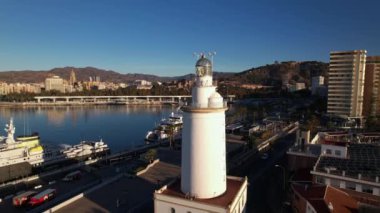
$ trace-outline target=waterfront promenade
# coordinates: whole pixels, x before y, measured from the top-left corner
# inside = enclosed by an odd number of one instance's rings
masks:
[[[172,95],[154,96],[151,95],[147,96],[35,96],[36,103],[46,103],[77,104],[86,103],[103,104],[176,104],[182,102],[186,102],[191,99],[192,95]],[[236,95],[229,95],[225,97],[228,101],[233,101]]]
[[[191,100],[191,95],[174,95],[154,96],[151,95],[147,96],[38,96],[34,97],[35,101],[21,102],[0,102],[0,106],[54,106],[87,105],[149,105],[174,104],[186,103]],[[228,95],[223,98],[229,102],[235,101],[236,95]]]

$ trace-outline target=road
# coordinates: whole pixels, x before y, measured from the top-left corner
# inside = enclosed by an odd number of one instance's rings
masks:
[[[41,205],[41,207],[45,207],[59,200],[64,198],[72,192],[75,192],[75,189],[79,189],[84,186],[90,183],[95,183],[98,179],[96,175],[87,172],[82,170],[82,177],[78,180],[70,182],[65,182],[61,180],[66,174],[59,174],[51,176],[35,181],[30,182],[27,184],[19,184],[15,187],[9,187],[0,191],[3,193],[12,193],[6,200],[5,198],[1,204],[0,202],[0,212],[23,212],[33,210],[27,207],[15,208],[12,204],[12,196],[11,195],[21,191],[30,190],[34,190],[40,192],[44,190],[49,188],[53,188],[57,190],[57,195],[54,199],[50,201],[45,204]],[[41,185],[41,188],[35,189],[33,187]]]
[[[283,188],[284,176],[283,171],[280,167],[275,167],[276,164],[282,165],[286,165],[286,152],[295,140],[295,134],[291,134],[278,140],[268,153],[268,158],[266,159],[256,158],[255,160],[248,168],[245,172],[245,175],[248,176],[249,185],[248,190],[248,195],[247,212],[287,212],[282,210],[283,204],[286,194]]]

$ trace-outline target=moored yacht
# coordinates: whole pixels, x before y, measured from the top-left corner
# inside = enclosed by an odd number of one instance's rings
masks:
[[[183,117],[179,110],[177,113],[172,112],[168,118],[162,119],[160,123],[152,130],[147,132],[146,137],[145,135],[145,140],[147,143],[154,142],[160,142],[169,139],[171,135],[172,135],[174,139],[180,137],[183,124]]]

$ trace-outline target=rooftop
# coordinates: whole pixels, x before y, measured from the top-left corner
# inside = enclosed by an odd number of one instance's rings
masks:
[[[321,152],[321,145],[319,144],[307,144],[303,145],[297,145],[290,147],[287,153],[290,154],[300,155],[304,155],[317,158],[320,156]]]
[[[233,202],[240,189],[241,189],[245,182],[245,179],[243,178],[228,177],[227,180],[227,189],[225,193],[217,197],[208,199],[201,199],[195,198],[192,200],[201,203],[208,204],[221,207],[226,208]],[[178,177],[173,183],[169,184],[166,188],[164,187],[158,191],[156,191],[156,193],[160,193],[166,195],[184,199],[188,199],[185,194],[181,191],[181,181]]]
[[[310,203],[317,212],[336,212],[343,213],[348,212],[346,213],[358,212],[358,201],[345,192],[338,189],[334,187],[321,185],[303,185],[293,184],[292,186],[293,190],[301,196]],[[334,211],[329,211],[329,204],[333,210]]]
[[[322,144],[327,144],[340,145],[338,144],[346,145],[352,143],[376,143],[380,142],[380,133],[378,132],[371,132],[355,133],[344,131],[340,131],[342,132],[320,132],[319,135],[320,136],[319,143]]]
[[[380,144],[351,144],[348,148],[348,157],[347,159],[331,157],[327,156],[321,156],[318,161],[316,165],[316,171],[321,172],[325,172],[336,175],[343,175],[348,176],[354,178],[359,178],[359,173],[361,175],[360,179],[371,181],[375,181],[376,177],[380,177]]]

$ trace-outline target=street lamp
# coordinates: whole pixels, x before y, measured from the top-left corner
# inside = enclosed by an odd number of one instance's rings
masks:
[[[285,192],[285,177],[286,179],[285,174],[285,168],[283,166],[276,164],[275,167],[281,168],[283,172],[283,189]]]

